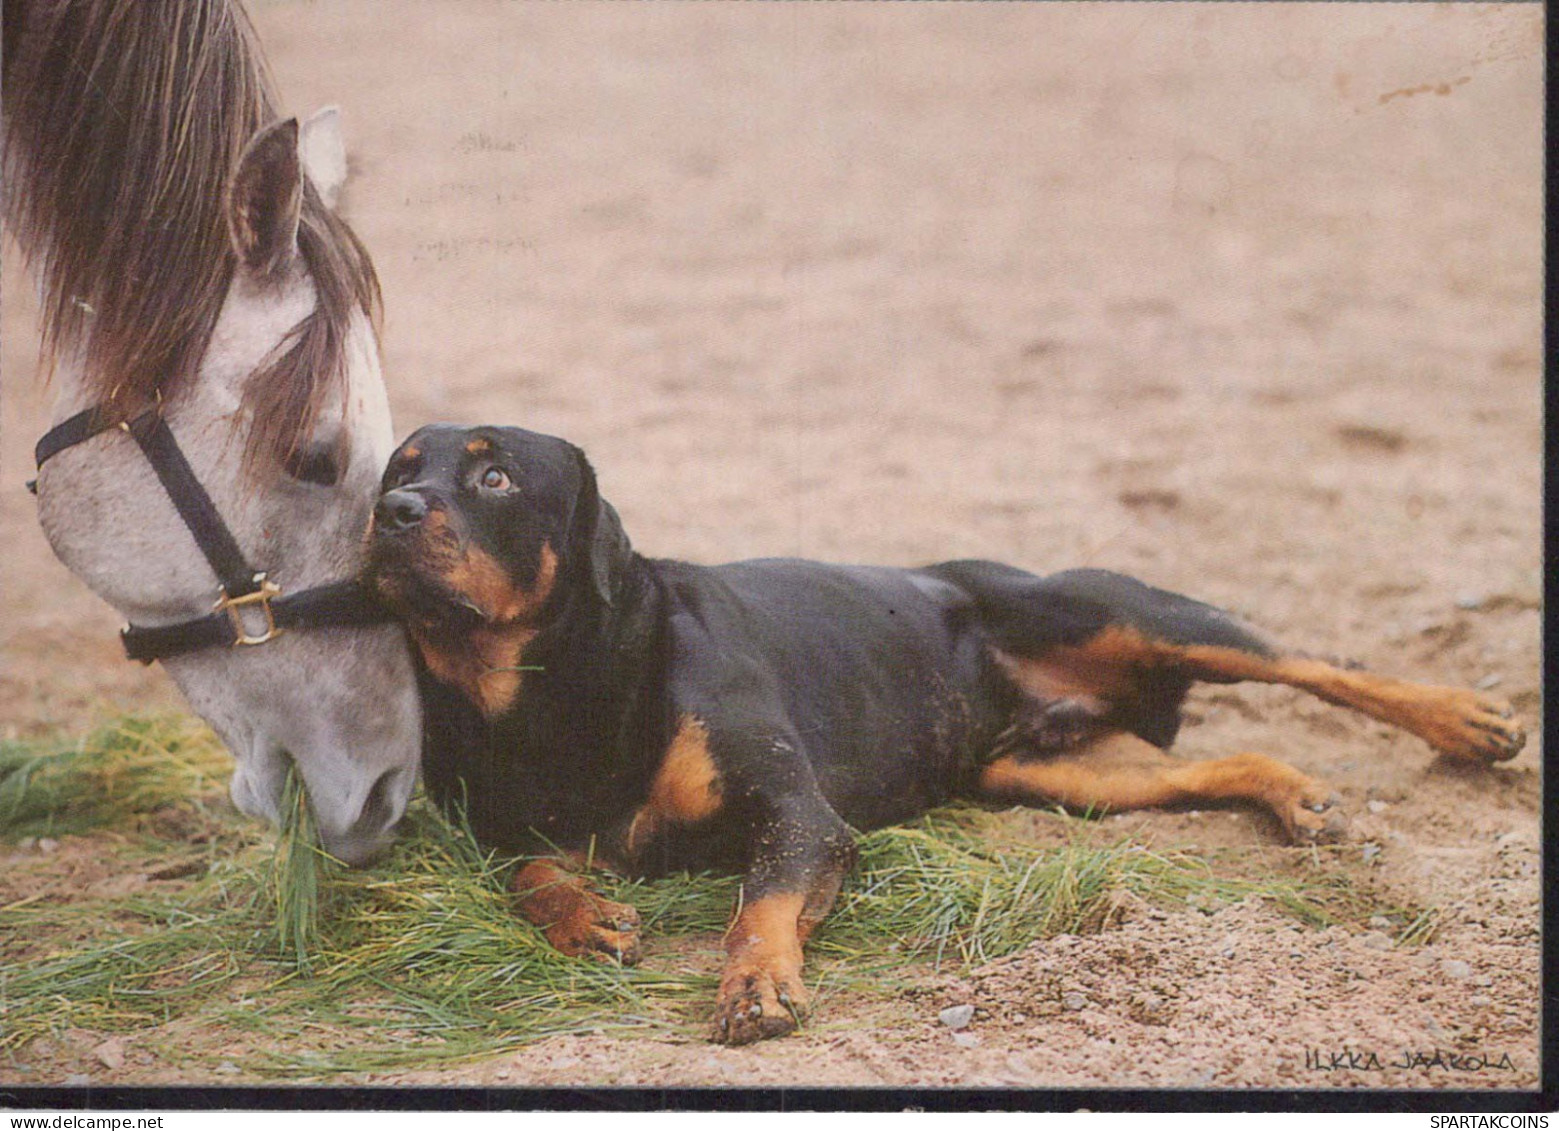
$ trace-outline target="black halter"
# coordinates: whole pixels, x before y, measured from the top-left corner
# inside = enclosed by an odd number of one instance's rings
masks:
[[[252,569],[205,489],[200,484],[159,410],[153,408],[124,423],[99,405],[80,412],[46,432],[34,449],[37,468],[59,452],[117,427],[135,439],[220,582],[220,597],[210,615],[171,625],[148,628],[126,625],[120,633],[128,658],[146,663],[206,647],[263,645],[289,628],[361,626],[388,620],[391,616],[355,578],[329,584],[287,596],[263,573]],[[251,632],[243,619],[246,608],[256,610],[256,632]],[[27,485],[36,494],[35,479]]]

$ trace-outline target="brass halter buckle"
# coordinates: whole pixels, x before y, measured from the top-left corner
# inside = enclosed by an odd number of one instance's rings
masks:
[[[214,606],[216,610],[226,612],[232,624],[235,635],[233,647],[263,644],[281,635],[284,630],[277,627],[270,601],[281,593],[280,587],[267,579],[264,574],[256,574],[259,587],[256,591],[235,598],[224,593]],[[241,609],[257,604],[265,617],[265,629],[261,635],[250,635],[242,618]]]

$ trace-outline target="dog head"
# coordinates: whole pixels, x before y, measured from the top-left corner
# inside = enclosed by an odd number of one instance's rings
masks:
[[[580,449],[560,439],[515,428],[433,425],[420,429],[399,447],[388,463],[369,535],[368,581],[390,607],[420,633],[461,632],[496,626],[540,628],[577,600],[608,604],[632,551],[613,508],[599,497],[594,473]]]

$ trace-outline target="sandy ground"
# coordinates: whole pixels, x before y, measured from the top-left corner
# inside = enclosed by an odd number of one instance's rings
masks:
[[[955,556],[994,556],[1041,572],[1082,563],[1113,568],[1237,609],[1293,642],[1417,679],[1494,687],[1540,732],[1541,8],[1529,5],[634,5],[329,0],[257,4],[254,15],[291,109],[341,104],[355,171],[346,206],[382,271],[389,313],[384,358],[399,432],[434,419],[522,424],[582,443],[641,551],[708,561],[775,553],[906,565]],[[482,1064],[378,1080],[496,1084],[1531,1087],[1538,1083],[1540,743],[1487,773],[1437,761],[1420,742],[1279,689],[1199,694],[1183,753],[1265,749],[1338,786],[1381,884],[1445,912],[1437,942],[1419,951],[1376,950],[1366,936],[1297,930],[1259,907],[1172,914],[1138,909],[1104,935],[1050,941],[977,971],[931,977],[923,994],[889,1011],[831,997],[817,1027],[756,1049],[570,1037]],[[15,255],[6,255],[0,470],[0,729],[22,735],[177,699],[162,675],[119,659],[115,618],[51,558],[21,485],[49,403],[34,378],[35,312]],[[1143,840],[1173,846],[1274,845],[1265,817],[1224,813],[1131,816]],[[96,1072],[95,1082],[199,1081],[174,1063]],[[937,1020],[954,1003],[976,1007],[967,1030]]]

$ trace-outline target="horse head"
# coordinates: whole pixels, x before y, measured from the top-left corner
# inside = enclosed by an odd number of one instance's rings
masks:
[[[331,112],[302,129],[293,118],[261,128],[243,149],[220,205],[232,267],[192,375],[153,399],[187,460],[244,555],[287,593],[355,576],[364,560],[363,542],[380,472],[394,444],[371,303],[357,300],[378,288],[361,247],[324,203],[338,186],[313,181],[300,153],[344,173]],[[415,784],[420,748],[420,715],[412,663],[399,626],[378,625],[291,629],[257,647],[209,646],[163,659],[189,703],[228,745],[237,762],[230,792],[240,811],[279,822],[289,768],[300,773],[326,851],[351,864],[365,863],[386,846]],[[40,469],[37,485],[40,522],[57,556],[86,584],[139,628],[173,624],[210,614],[217,592],[212,569],[131,435],[116,428],[59,452]],[[103,400],[109,388],[88,363],[94,321],[91,312],[57,356],[57,420]]]

